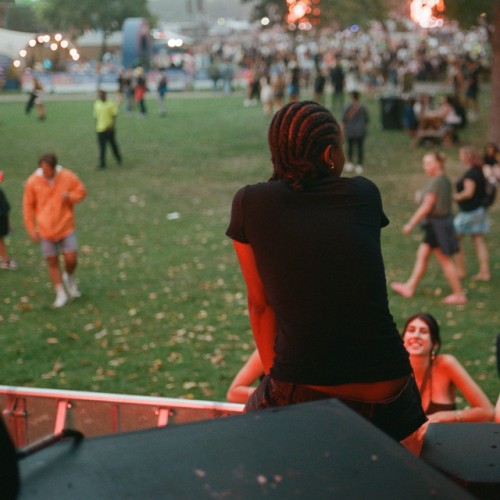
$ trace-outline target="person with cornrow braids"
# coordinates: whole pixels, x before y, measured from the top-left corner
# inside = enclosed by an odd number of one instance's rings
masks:
[[[374,183],[362,176],[342,177],[345,160],[341,127],[328,109],[312,101],[289,102],[273,116],[268,133],[273,172],[269,181],[246,186],[238,190],[233,199],[230,222],[226,234],[232,239],[246,287],[250,322],[265,375],[246,403],[246,412],[335,397],[396,440],[406,442],[426,420],[405,348],[389,309],[384,265],[381,248],[381,229],[389,223],[383,210],[380,192]]]

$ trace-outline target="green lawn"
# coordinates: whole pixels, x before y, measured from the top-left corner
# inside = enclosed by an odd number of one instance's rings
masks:
[[[24,115],[24,102],[0,102],[0,168],[5,171],[4,189],[12,206],[11,219],[14,229],[8,241],[13,258],[19,262],[19,271],[0,273],[0,308],[1,384],[216,400],[223,400],[229,382],[253,348],[246,310],[246,295],[230,240],[224,235],[233,194],[239,186],[267,179],[271,173],[266,137],[269,120],[258,107],[244,109],[241,97],[168,95],[168,117],[159,118],[154,98],[148,102],[150,113],[146,119],[120,114],[117,134],[125,160],[121,169],[109,158],[107,171],[97,171],[97,147],[92,120],[92,99],[47,99],[47,121],[42,123]],[[48,151],[57,152],[61,164],[77,172],[88,188],[88,196],[76,210],[81,261],[77,274],[83,296],[59,311],[50,308],[54,296],[39,249],[29,241],[22,224],[21,202],[23,182],[36,167],[37,156]],[[423,309],[431,312],[442,322],[443,351],[455,353],[494,401],[499,393],[494,344],[500,325],[498,302],[500,296],[499,203],[491,210],[492,230],[489,236],[493,279],[488,285],[465,282],[470,300],[466,306],[443,306],[439,301],[449,289],[434,260],[414,299],[406,300],[390,293],[392,313],[400,327],[407,315]],[[366,175],[379,184],[391,225],[382,232],[388,282],[407,278],[421,236],[417,230],[409,237],[402,236],[401,227],[415,207],[412,193],[426,181],[419,166],[424,149],[412,149],[404,132],[381,130],[378,99],[369,102],[373,121],[367,146]],[[462,137],[481,147],[486,140],[484,120],[468,128]],[[461,171],[455,148],[449,150],[449,174],[456,180]],[[471,275],[476,269],[475,256],[467,241]],[[177,211],[177,219],[168,216]]]

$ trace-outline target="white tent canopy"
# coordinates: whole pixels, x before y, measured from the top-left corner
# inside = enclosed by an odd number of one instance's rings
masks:
[[[3,29],[0,29],[0,54],[8,57],[12,59],[17,59],[19,56],[19,51],[26,47],[30,39],[34,38],[37,35],[33,33],[22,32]]]
[[[101,47],[103,39],[103,35],[102,31],[91,30],[86,32],[75,41],[75,45],[78,47]],[[123,42],[123,35],[121,31],[117,31],[110,34],[106,39],[106,44],[109,46],[121,46]]]

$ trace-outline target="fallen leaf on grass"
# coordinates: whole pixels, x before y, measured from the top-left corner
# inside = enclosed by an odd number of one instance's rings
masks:
[[[163,369],[163,363],[161,359],[157,359],[155,360],[154,360],[151,366],[149,371],[152,372],[157,372]]]
[[[41,375],[42,379],[46,380],[57,376],[62,373],[64,366],[60,361],[56,361],[53,365],[52,370],[44,374]]]
[[[116,367],[120,366],[126,362],[126,359],[124,358],[116,358],[111,360],[107,363],[111,366]]]
[[[169,363],[181,363],[182,361],[182,356],[180,353],[176,352],[171,352],[167,359]]]
[[[94,336],[96,340],[100,340],[107,336],[108,332],[107,333],[107,329],[104,329],[96,333],[95,334]]]

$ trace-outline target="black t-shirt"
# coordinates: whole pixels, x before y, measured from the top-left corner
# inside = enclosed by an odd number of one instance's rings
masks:
[[[470,199],[458,202],[460,211],[466,212],[475,210],[483,205],[483,200],[485,196],[485,184],[486,180],[483,171],[481,167],[473,167],[468,169],[461,179],[456,183],[456,189],[458,193],[463,191],[465,178],[473,181],[475,185],[474,195]]]
[[[226,234],[237,241],[250,244],[255,254],[259,274],[263,282],[268,299],[275,313],[277,326],[274,364],[270,373],[274,378],[303,384],[332,385],[354,382],[376,382],[401,377],[410,373],[408,356],[389,310],[385,274],[380,242],[381,229],[389,222],[383,211],[379,190],[372,182],[362,177],[344,178],[326,177],[315,182],[304,191],[294,192],[285,181],[272,181],[244,187],[234,197],[230,224]]]

